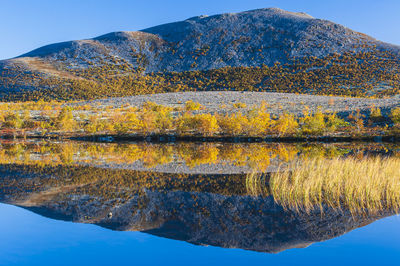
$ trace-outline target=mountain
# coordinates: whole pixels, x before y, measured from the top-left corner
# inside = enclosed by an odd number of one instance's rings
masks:
[[[249,90],[294,92],[318,94],[340,94],[360,96],[371,95],[397,95],[399,86],[400,47],[378,41],[371,37],[326,20],[316,19],[304,13],[294,13],[275,8],[267,8],[238,13],[195,17],[183,21],[158,26],[135,32],[114,32],[91,39],[59,43],[45,46],[13,59],[0,61],[0,96],[4,99],[30,99],[41,98],[74,99],[89,99],[110,96],[123,96],[157,92],[191,90]]]

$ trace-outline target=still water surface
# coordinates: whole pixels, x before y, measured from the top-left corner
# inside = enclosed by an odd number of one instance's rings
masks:
[[[273,173],[279,169],[290,168],[293,161],[305,161],[312,158],[336,159],[382,157],[383,161],[399,158],[399,146],[379,144],[223,144],[100,144],[77,142],[60,143],[54,142],[3,142],[0,154],[0,239],[0,265],[226,265],[261,264],[284,265],[359,265],[394,264],[400,257],[400,219],[393,204],[367,205],[355,198],[356,205],[346,204],[348,194],[339,195],[338,204],[331,204],[332,197],[321,197],[311,209],[303,197],[293,198],[282,192],[300,189],[289,184],[278,183],[281,187],[272,189]],[[301,187],[298,195],[310,193],[315,185]],[[396,189],[396,184],[388,182],[386,188],[373,192],[384,194],[390,185]],[[330,193],[327,185],[320,190],[325,194]],[[291,201],[296,201],[297,208],[291,208]],[[375,206],[369,211],[364,206]],[[352,195],[362,197],[361,193]],[[349,182],[346,186],[354,186]]]

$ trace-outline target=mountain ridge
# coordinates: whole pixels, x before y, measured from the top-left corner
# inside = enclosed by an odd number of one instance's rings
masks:
[[[400,52],[400,47],[379,41],[367,35],[359,33],[341,25],[326,20],[316,19],[304,13],[289,12],[278,8],[265,8],[236,13],[227,13],[218,15],[193,17],[182,21],[168,23],[136,31],[122,31],[112,32],[89,39],[77,40],[58,43],[47,45],[36,49],[15,58],[28,57],[48,57],[67,49],[83,49],[88,48],[99,54],[107,50],[113,55],[132,61],[123,49],[110,50],[110,42],[114,41],[121,45],[127,45],[121,42],[131,42],[135,49],[145,42],[145,49],[154,49],[165,52],[163,45],[171,46],[178,41],[184,42],[189,33],[198,34],[195,36],[203,35],[205,31],[210,29],[217,32],[224,27],[229,27],[227,23],[234,25],[229,28],[230,32],[237,33],[235,30],[249,30],[250,27],[256,28],[257,32],[251,32],[250,36],[258,36],[254,33],[262,33],[261,30],[266,29],[269,31],[282,30],[272,26],[282,21],[291,23],[283,25],[284,27],[295,26],[298,33],[299,42],[291,52],[290,57],[300,57],[310,52],[301,51],[304,39],[311,36],[304,36],[309,33],[301,31],[316,27],[324,27],[330,35],[329,30],[333,30],[350,35],[345,38],[342,36],[339,37],[351,44],[356,44],[356,40],[361,40],[367,43],[373,41],[382,46],[393,46],[394,50],[398,49]],[[205,70],[229,66],[250,66],[266,64],[271,65],[277,61],[283,63],[282,57],[275,60],[271,57],[263,60],[254,64],[250,62],[237,59],[232,62],[226,62],[219,64],[206,57],[208,64],[201,62],[201,66],[195,67],[188,66],[189,63],[185,64],[177,69],[173,66],[165,67],[166,63],[162,62],[162,66],[150,66],[149,72],[169,71]],[[187,50],[197,49],[201,50],[204,45],[215,43],[214,40],[207,39],[198,43],[190,43],[190,47],[187,47],[183,53],[190,54]],[[240,42],[239,38],[235,40],[231,35],[226,42]],[[321,56],[325,51],[318,52],[311,52],[312,56]],[[333,52],[341,52],[340,47],[330,48]],[[221,54],[220,50],[219,53],[213,53],[212,57],[217,58],[216,54]],[[230,50],[228,52],[234,56],[234,51]],[[171,57],[168,57],[169,64],[173,65],[170,61]],[[319,35],[320,39],[327,36]],[[239,27],[239,22],[245,26]],[[190,65],[194,62],[191,57]],[[242,42],[249,41],[242,38]],[[146,55],[150,51],[143,51]],[[323,34],[318,31],[314,34]],[[291,24],[294,22],[298,23],[298,25]],[[282,34],[277,33],[275,37]],[[258,43],[258,47],[263,45]],[[341,45],[345,45],[343,41]],[[79,51],[75,54],[79,55]]]

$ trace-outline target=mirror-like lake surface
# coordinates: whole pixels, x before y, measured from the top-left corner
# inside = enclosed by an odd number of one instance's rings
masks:
[[[303,144],[262,143],[240,144],[201,143],[150,144],[146,143],[105,143],[33,141],[1,141],[0,154],[0,265],[186,265],[239,265],[255,263],[283,265],[354,265],[391,264],[400,258],[400,218],[396,215],[400,209],[400,146],[395,144],[368,143]]]

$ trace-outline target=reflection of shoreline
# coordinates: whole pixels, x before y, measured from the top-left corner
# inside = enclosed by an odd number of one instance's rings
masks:
[[[314,157],[331,157],[355,154],[360,155],[372,153],[392,155],[394,153],[399,153],[400,146],[393,144],[302,144],[262,143],[242,144],[200,143],[155,144],[143,143],[117,144],[75,142],[9,142],[3,141],[0,151],[0,163],[29,164],[41,166],[50,165],[83,165],[110,168],[128,169],[142,171],[150,171],[164,173],[213,174],[230,174],[249,173],[253,171],[268,172],[275,171],[283,163],[287,163],[297,158]]]

